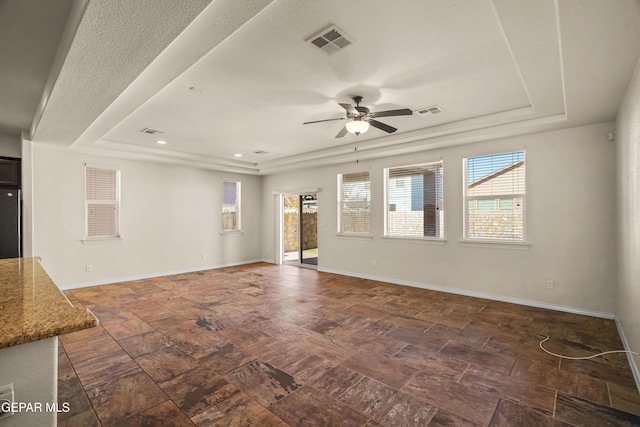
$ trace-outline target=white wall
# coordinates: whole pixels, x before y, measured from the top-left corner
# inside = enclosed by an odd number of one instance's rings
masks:
[[[21,171],[22,175],[21,180],[22,192],[22,257],[33,257],[33,197],[33,183],[32,152],[33,142],[23,139],[21,142]]]
[[[21,138],[18,136],[0,133],[0,156],[7,157],[21,158]]]
[[[41,412],[28,412],[26,405],[23,412],[16,412],[10,417],[0,420],[0,425],[4,427],[43,426],[56,427],[57,412],[46,411],[46,405],[57,402],[57,395],[58,341],[57,336],[11,347],[0,349],[0,385],[13,383],[15,403],[31,404],[33,409],[38,402],[42,408]]]
[[[275,259],[273,191],[318,187],[322,190],[318,195],[319,217],[319,269],[434,286],[443,286],[470,293],[483,293],[610,314],[614,313],[614,291],[616,284],[615,229],[615,146],[606,139],[613,126],[609,123],[434,150],[355,163],[355,159],[342,165],[265,176],[263,187],[265,259]],[[532,245],[526,250],[503,249],[494,247],[470,247],[462,244],[462,161],[464,157],[521,150],[526,150],[527,185],[526,224],[527,241]],[[441,160],[444,164],[445,246],[402,240],[383,239],[383,168]],[[336,237],[337,223],[336,205],[337,193],[336,174],[368,169],[371,173],[372,211],[372,240]],[[554,280],[555,290],[546,289],[546,280]]]
[[[618,291],[616,303],[616,315],[630,349],[640,352],[640,191],[640,63],[639,61],[616,118],[617,180],[618,236]],[[640,379],[637,368],[640,364],[640,356],[633,356],[635,361],[635,373],[637,383],[640,388]]]
[[[105,283],[125,279],[241,263],[261,258],[260,243],[261,177],[243,176],[177,166],[94,157],[51,148],[38,143],[33,143],[32,155],[33,171],[33,255],[42,257],[43,266],[58,286],[64,288],[91,283]],[[116,242],[83,244],[85,216],[84,211],[84,163],[121,169],[121,240]],[[242,183],[242,216],[243,234],[221,236],[222,178],[238,178]],[[86,272],[86,265],[92,265],[93,272]]]

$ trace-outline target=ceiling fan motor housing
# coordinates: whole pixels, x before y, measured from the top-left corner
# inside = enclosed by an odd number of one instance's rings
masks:
[[[364,116],[369,114],[370,111],[369,108],[365,107],[356,106],[355,108],[360,114],[360,116]]]

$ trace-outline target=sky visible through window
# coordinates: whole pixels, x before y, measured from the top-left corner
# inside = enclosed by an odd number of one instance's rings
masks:
[[[506,166],[524,158],[524,151],[520,151],[518,152],[504,153],[500,154],[468,158],[467,161],[467,174],[468,184],[476,180],[503,168]]]
[[[223,204],[232,205],[236,204],[237,192],[237,182],[233,181],[223,181]]]

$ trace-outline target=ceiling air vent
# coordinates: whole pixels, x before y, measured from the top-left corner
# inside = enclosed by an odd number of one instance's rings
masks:
[[[147,128],[142,128],[144,129],[140,130],[141,133],[152,134],[163,134],[164,132],[155,129]]]
[[[345,34],[343,31],[332,25],[307,40],[308,41],[329,55],[331,55],[352,44],[354,40]]]
[[[433,115],[438,114],[443,112],[443,110],[438,106],[436,105],[424,108],[414,111],[418,114],[424,116],[429,115]]]
[[[256,154],[268,154],[268,152],[261,150],[257,150],[252,153]]]

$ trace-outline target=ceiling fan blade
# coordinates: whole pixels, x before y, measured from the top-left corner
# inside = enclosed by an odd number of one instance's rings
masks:
[[[386,124],[380,122],[376,120],[369,120],[370,125],[384,131],[388,133],[392,133],[398,130],[395,128]]]
[[[413,113],[414,112],[410,109],[406,108],[404,109],[390,110],[378,112],[375,112],[370,115],[373,117],[384,117],[393,116],[412,115]]]
[[[348,132],[346,126],[334,137],[337,138],[341,138],[345,136]]]
[[[310,124],[323,122],[339,120],[344,120],[347,118],[343,117],[339,117],[341,118],[337,118],[321,120],[305,122],[302,124]]]
[[[358,112],[353,105],[345,103],[339,103],[339,105],[343,107],[349,114],[353,114],[357,116]]]

